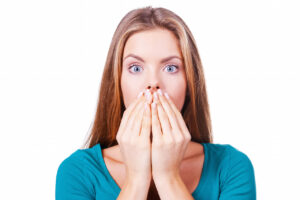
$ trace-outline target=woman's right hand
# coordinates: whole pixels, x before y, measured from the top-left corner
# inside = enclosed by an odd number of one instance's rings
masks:
[[[120,149],[126,169],[126,180],[138,179],[145,181],[150,184],[152,176],[151,171],[151,143],[150,139],[151,123],[150,103],[152,100],[152,96],[150,92],[148,94],[148,98],[141,93],[140,97],[136,98],[129,106],[124,112],[119,129],[116,136],[116,139],[120,147]]]

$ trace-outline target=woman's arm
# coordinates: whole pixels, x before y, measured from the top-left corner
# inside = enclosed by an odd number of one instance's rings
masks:
[[[223,166],[225,172],[227,172],[222,175],[222,179],[220,185],[220,193],[219,200],[228,200],[226,199],[235,200],[256,200],[256,192],[255,175],[253,166],[250,160],[247,155],[243,153],[232,147],[229,147],[229,151]]]
[[[174,174],[176,175],[171,175],[163,177],[160,177],[155,180],[155,184],[157,188],[159,195],[162,200],[166,199],[166,200],[170,199],[174,200],[178,199],[190,200],[194,199],[188,190],[186,186],[182,180],[179,174]]]
[[[145,182],[145,178],[140,178],[136,176],[135,177],[126,179],[125,183],[117,199],[118,200],[126,200],[130,199],[141,200],[145,200],[147,199],[147,195],[149,190],[150,184],[146,183]]]
[[[84,167],[80,161],[80,159],[73,155],[63,161],[60,165],[57,171],[56,180],[55,199],[58,200],[76,199],[77,200],[94,200],[95,198],[95,194],[93,190],[93,185],[92,187],[91,182],[87,181],[85,172]]]

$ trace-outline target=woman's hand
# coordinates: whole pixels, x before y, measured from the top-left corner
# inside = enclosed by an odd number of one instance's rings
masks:
[[[169,95],[164,96],[159,88],[158,92],[159,96],[155,91],[154,96],[154,103],[151,104],[152,112],[152,132],[153,136],[152,145],[152,170],[153,180],[166,177],[167,178],[175,175],[179,175],[179,168],[182,160],[185,154],[188,144],[191,140],[191,136],[187,128],[183,118],[181,114],[178,110],[175,105],[168,96]]]
[[[150,139],[151,123],[151,119],[150,104],[146,102],[146,98],[141,91],[138,98],[134,100],[128,108],[124,112],[118,132],[116,136],[116,140],[120,146],[120,150],[126,167],[126,180],[136,180],[138,179],[144,181],[142,182],[150,185],[152,176],[151,173],[151,144]]]

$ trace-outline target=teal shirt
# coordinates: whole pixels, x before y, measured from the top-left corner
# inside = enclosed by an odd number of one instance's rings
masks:
[[[253,165],[247,155],[228,144],[223,144],[201,143],[204,148],[204,162],[200,180],[195,190],[192,194],[194,199],[203,200],[256,200],[256,189],[254,171]],[[100,144],[87,149],[79,149],[62,161],[57,170],[55,194],[56,200],[112,200],[117,198],[121,190],[110,174],[103,159]]]

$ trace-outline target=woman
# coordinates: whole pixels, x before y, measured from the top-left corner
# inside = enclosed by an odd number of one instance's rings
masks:
[[[56,180],[56,199],[173,199],[256,199],[256,192],[254,170],[251,161],[246,155],[230,145],[212,143],[211,124],[203,69],[194,38],[189,29],[181,18],[169,10],[162,8],[153,8],[149,6],[131,11],[123,18],[117,28],[112,40],[104,69],[96,115],[91,134],[87,142],[89,148],[77,150],[62,162],[58,168]]]

